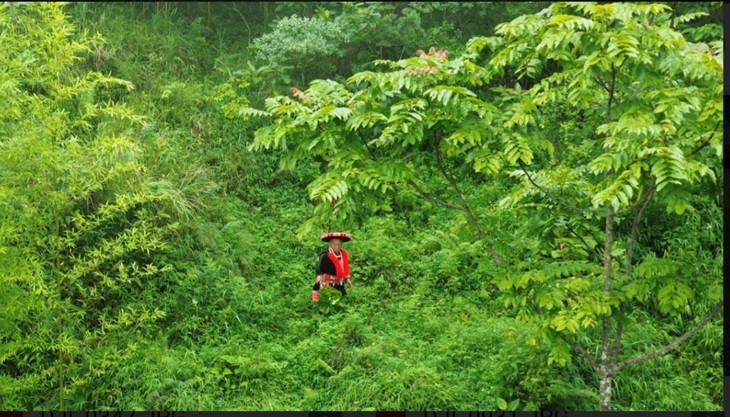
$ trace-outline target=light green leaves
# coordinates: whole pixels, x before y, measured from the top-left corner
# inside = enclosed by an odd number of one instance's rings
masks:
[[[350,33],[338,23],[315,18],[299,17],[294,15],[279,20],[274,31],[255,39],[252,46],[258,58],[264,61],[280,63],[287,63],[296,58],[312,61],[328,56],[343,56],[343,45],[350,39]]]
[[[690,300],[694,298],[694,292],[691,287],[681,282],[669,282],[658,291],[658,299],[660,312],[666,314],[672,311],[679,311],[690,302]]]
[[[581,30],[586,31],[590,30],[594,28],[595,24],[592,20],[579,16],[571,15],[554,15],[548,20],[547,25],[549,26],[554,25],[559,28],[565,27],[572,31]]]
[[[559,339],[554,342],[555,343],[548,356],[548,365],[555,363],[559,364],[561,366],[566,366],[567,364],[572,362],[572,359],[569,346],[561,339]],[[565,321],[573,325],[574,321]]]
[[[526,137],[522,133],[517,133],[506,141],[504,152],[507,161],[513,165],[520,161],[526,164],[531,164],[533,157],[533,153],[529,145]]]
[[[634,193],[634,189],[638,188],[639,183],[636,170],[624,170],[613,182],[610,186],[594,195],[592,199],[592,203],[594,207],[600,206],[607,201],[616,211],[620,208],[629,206]]]
[[[566,330],[571,333],[575,333],[579,327],[579,323],[575,316],[569,311],[563,310],[551,320],[550,325],[557,331],[561,331]],[[565,362],[559,360],[564,359],[567,352],[560,349],[552,351],[548,362],[549,364],[556,360],[564,366]]]
[[[443,106],[447,106],[452,97],[457,98],[460,96],[476,97],[476,95],[465,87],[441,85],[438,85],[424,91],[424,95],[428,97],[433,101],[440,102]]]
[[[238,115],[244,117],[242,118],[246,119],[250,117],[262,117],[269,116],[269,113],[265,111],[260,110],[249,107],[245,106],[247,107],[241,107],[238,111]]]
[[[311,199],[322,198],[329,203],[330,203],[341,198],[347,193],[348,189],[347,182],[338,178],[333,178],[326,181],[322,181],[321,183],[314,183],[310,195]]]
[[[682,151],[677,147],[669,148],[656,148],[648,149],[646,153],[658,155],[651,167],[651,173],[657,178],[657,191],[660,191],[670,183],[681,185],[683,181],[687,181],[686,168],[687,164]]]
[[[501,170],[504,163],[504,158],[503,156],[488,149],[484,148],[477,151],[473,154],[473,166],[475,171],[481,173],[488,175],[497,175]]]

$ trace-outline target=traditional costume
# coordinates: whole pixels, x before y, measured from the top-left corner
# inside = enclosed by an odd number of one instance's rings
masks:
[[[319,254],[316,269],[316,281],[312,289],[312,298],[315,303],[319,298],[318,290],[323,287],[330,285],[341,292],[344,297],[346,294],[345,283],[350,284],[349,258],[347,252],[342,248],[339,253],[335,253],[331,247]],[[321,241],[328,242],[333,239],[337,239],[344,243],[351,240],[351,235],[345,233],[340,232],[336,233],[327,233],[321,236]]]

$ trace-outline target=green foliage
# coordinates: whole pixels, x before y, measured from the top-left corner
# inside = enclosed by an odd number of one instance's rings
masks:
[[[461,195],[442,160],[442,153],[457,164],[473,163],[475,171],[498,176],[506,166],[519,167],[512,176],[523,179],[504,204],[513,209],[535,210],[544,217],[549,209],[573,207],[571,221],[559,220],[563,231],[546,236],[545,245],[557,244],[559,250],[550,250],[552,268],[541,255],[502,269],[494,281],[501,290],[518,290],[504,295],[505,306],[515,308],[522,319],[543,324],[541,332],[557,343],[546,360],[566,367],[571,358],[568,347],[556,336],[591,330],[601,320],[616,319],[625,304],[645,299],[648,291],[656,290],[659,313],[675,312],[695,298],[696,283],[671,283],[653,287],[647,281],[621,288],[631,271],[611,273],[625,257],[624,238],[633,251],[636,236],[624,231],[603,233],[596,222],[607,222],[607,228],[638,215],[651,198],[680,215],[693,208],[681,187],[711,185],[720,174],[719,147],[712,154],[704,150],[721,136],[722,115],[718,111],[722,69],[720,43],[691,44],[673,27],[693,17],[670,20],[667,5],[593,4],[556,3],[538,14],[526,15],[496,27],[496,37],[472,39],[463,54],[450,59],[447,51],[431,49],[401,61],[377,60],[373,64],[387,68],[381,72],[365,71],[353,75],[344,83],[316,80],[304,91],[292,88],[293,98],[278,96],[268,99],[265,107],[272,124],[259,129],[250,150],[275,148],[283,151],[282,167],[293,168],[298,160],[310,152],[327,160],[329,169],[309,185],[310,198],[321,201],[310,224],[332,219],[357,219],[380,209],[379,201],[386,201],[406,184],[425,194],[418,186],[422,163],[431,153],[456,193]],[[586,127],[588,144],[562,141],[551,133],[555,115],[544,111],[552,105],[577,113]],[[498,84],[505,73],[516,73],[519,81],[513,89]],[[576,148],[583,157],[557,162],[554,154],[573,153]],[[598,257],[599,241],[615,248],[610,255]],[[611,211],[603,217],[605,206],[620,214],[616,221]],[[462,197],[462,207],[479,229]],[[247,111],[248,116],[262,116],[261,112]],[[603,352],[604,361],[617,360]],[[611,279],[619,284],[611,292]],[[439,272],[450,274],[453,266]]]
[[[127,82],[78,67],[78,57],[89,45],[87,37],[72,40],[72,28],[65,20],[61,4],[3,5],[0,26],[24,28],[8,40],[2,66],[18,68],[5,76],[21,79],[40,91],[17,87],[11,89],[10,111],[6,113],[0,159],[4,168],[0,183],[0,191],[6,202],[0,214],[3,223],[16,226],[2,229],[3,261],[3,279],[20,305],[3,311],[3,321],[9,324],[8,348],[2,356],[3,369],[23,382],[43,377],[37,384],[10,385],[4,394],[16,408],[65,407],[64,400],[74,408],[83,408],[83,392],[91,381],[84,377],[84,361],[99,354],[98,347],[108,338],[149,334],[166,312],[153,306],[160,286],[166,285],[170,266],[155,258],[169,249],[169,244],[180,232],[181,222],[190,219],[198,207],[183,190],[145,172],[139,132],[145,120],[122,103],[97,101],[95,97],[109,85],[132,86]],[[18,45],[34,56],[34,66],[18,66],[24,55]],[[39,389],[60,389],[55,396],[38,395]],[[36,37],[34,47],[23,43]],[[47,30],[57,34],[51,38],[43,35]]]
[[[0,65],[4,105],[0,125],[0,409],[152,409],[257,410],[596,409],[600,377],[573,345],[601,360],[603,318],[624,326],[618,362],[657,349],[681,335],[722,298],[722,103],[719,98],[722,49],[718,7],[702,3],[657,5],[557,3],[276,3],[146,3],[0,3]],[[721,409],[722,399],[722,320],[714,319],[671,353],[626,368],[614,376],[612,409],[625,410]],[[318,234],[335,228],[350,231],[353,286],[344,299],[333,288],[323,290],[318,305],[310,300],[315,255],[324,248]],[[611,254],[612,288],[605,292],[606,208],[616,207]],[[305,28],[306,51],[286,51],[292,43],[281,35]],[[253,52],[269,51],[283,61],[250,60]],[[632,253],[634,219],[640,209]],[[270,22],[289,22],[286,31]]]
[[[327,66],[327,59],[331,57],[342,57],[344,53],[344,45],[349,41],[350,33],[336,21],[329,21],[317,18],[309,18],[293,15],[281,19],[277,22],[274,31],[265,34],[254,40],[251,46],[255,51],[256,58],[262,62],[279,66],[296,63],[302,67],[302,78],[306,72],[308,78],[313,74],[323,71],[331,72],[333,68]]]

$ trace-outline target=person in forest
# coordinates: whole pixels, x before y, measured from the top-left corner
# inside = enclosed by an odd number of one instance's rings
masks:
[[[351,240],[351,235],[341,232],[323,234],[321,240],[329,243],[328,249],[319,254],[317,261],[315,282],[312,289],[312,302],[319,302],[319,290],[328,286],[332,286],[341,292],[342,296],[346,295],[345,285],[352,287],[351,279],[349,271],[349,260],[347,252],[342,247],[342,243],[347,242]]]

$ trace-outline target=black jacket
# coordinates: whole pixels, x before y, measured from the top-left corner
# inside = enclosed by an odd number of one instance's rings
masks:
[[[316,267],[316,275],[327,274],[332,275],[336,275],[336,268],[328,256],[329,250],[325,250],[319,254],[319,255]]]

